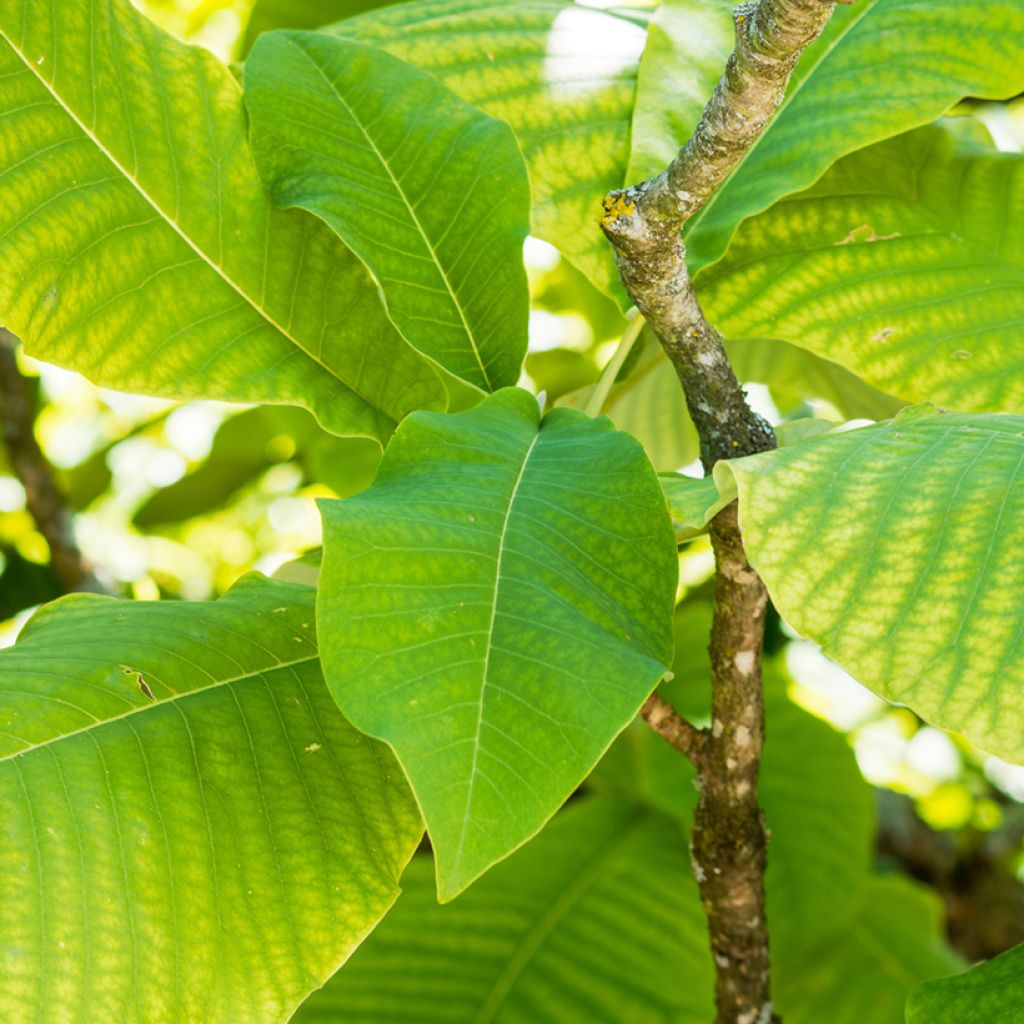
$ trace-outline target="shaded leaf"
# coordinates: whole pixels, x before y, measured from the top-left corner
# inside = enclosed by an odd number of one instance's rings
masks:
[[[259,39],[246,65],[245,86],[256,160],[273,201],[282,208],[300,207],[322,218],[364,263],[379,284],[392,321],[413,346],[457,376],[488,391],[516,383],[526,349],[529,297],[521,253],[530,217],[530,192],[522,157],[510,128],[459,99],[433,76],[373,47],[317,33],[279,32]]]
[[[773,978],[776,1008],[787,1024],[903,1024],[903,1007],[908,994],[918,982],[953,971],[959,962],[942,940],[942,911],[936,894],[903,877],[889,876],[872,880],[860,913],[799,959],[779,964]],[[805,887],[805,898],[814,891]]]
[[[343,502],[323,502],[325,549],[318,604],[326,678],[345,715],[361,729],[392,744],[420,801],[438,860],[438,892],[448,900],[538,831],[575,788],[667,670],[672,654],[671,615],[677,571],[674,539],[660,487],[638,444],[604,419],[594,420],[572,410],[555,409],[541,421],[536,400],[525,392],[507,388],[465,414],[414,416],[396,433],[372,488]]]
[[[247,54],[260,33],[278,29],[314,29],[336,21],[395,3],[402,0],[256,0],[252,7],[242,45],[242,52]]]
[[[434,899],[429,859],[417,857],[403,878],[403,899],[345,968],[298,1011],[295,1024],[488,1024],[492,1021],[555,1024],[579,1020],[602,1024],[705,1024],[712,1010],[712,971],[704,921],[682,834],[668,818],[630,805],[588,799],[568,808],[535,840],[450,905],[439,906]]]
[[[1018,946],[1003,954],[958,975],[926,982],[912,992],[907,1004],[906,1024],[1012,1024],[1019,1019],[1024,999],[1024,946]]]
[[[417,812],[397,766],[385,747],[357,733],[339,714],[318,672],[312,589],[249,576],[213,603],[129,602],[79,594],[46,606],[29,622],[16,645],[0,654],[0,791],[5,811],[0,860],[5,889],[0,914],[0,941],[6,960],[0,983],[0,1013],[5,1021],[93,1020],[133,1022],[274,1022],[286,1020],[296,1004],[330,975],[382,916],[398,894],[397,881],[421,834]]]

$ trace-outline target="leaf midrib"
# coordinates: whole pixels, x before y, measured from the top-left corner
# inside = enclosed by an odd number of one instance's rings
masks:
[[[210,683],[151,703],[136,706],[120,714],[92,722],[86,725],[68,732],[64,732],[37,743],[31,744],[9,754],[0,756],[0,764],[22,757],[58,742],[71,739],[76,736],[94,731],[144,712],[151,712],[166,705],[175,705],[191,697],[204,694],[223,686],[227,686],[264,676],[269,673],[317,661],[320,655],[315,654],[288,661],[283,661],[227,678],[214,680]]]
[[[488,391],[493,391],[494,387],[483,361],[475,338],[458,296],[434,247],[410,200],[375,141],[351,105],[347,102],[338,88],[309,52],[289,34],[286,41],[302,54],[329,88],[350,116],[353,122],[369,145],[380,164],[385,170],[393,186],[406,208],[440,276],[457,311],[464,330],[484,379]],[[366,46],[357,41],[355,46]]]
[[[510,494],[498,542],[493,600],[485,647],[475,736],[473,742],[473,752],[459,841],[454,860],[454,870],[458,871],[462,861],[471,813],[475,781],[478,775],[478,764],[481,736],[484,719],[484,707],[488,681],[490,656],[493,644],[493,637],[502,578],[502,568],[506,551],[505,543],[515,501],[524,477],[529,460],[541,436],[539,425],[525,453]]]
[[[304,346],[261,305],[196,244],[177,222],[143,186],[84,123],[47,80],[41,76],[25,53],[6,32],[0,30],[0,34],[23,64],[82,133],[133,187],[140,196],[196,255],[256,313],[283,337],[335,379],[373,408],[381,412],[394,422],[394,418],[355,385],[343,379],[316,354]]]

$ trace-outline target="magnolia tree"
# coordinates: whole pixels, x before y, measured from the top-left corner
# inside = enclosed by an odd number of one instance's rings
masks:
[[[673,0],[598,10],[557,0],[439,0],[339,6],[365,12],[316,32],[301,27],[261,34],[238,67],[166,36],[124,0],[5,0],[0,15],[0,316],[29,352],[110,388],[175,398],[305,407],[330,434],[384,450],[373,484],[347,499],[322,500],[323,547],[273,579],[248,574],[216,602],[133,602],[80,592],[41,607],[0,660],[0,878],[0,1014],[5,1022],[424,1022],[891,1022],[963,1024],[1015,1019],[1024,998],[1024,952],[1012,952],[968,972],[938,940],[934,903],[907,879],[873,874],[871,797],[842,738],[786,700],[782,666],[763,646],[768,607],[867,687],[1010,762],[1024,760],[1024,417],[1012,415],[1024,398],[1024,157],[998,150],[963,98],[1002,100],[1024,91],[1024,4],[1019,0],[758,0]],[[599,382],[556,406],[520,387],[530,300],[522,253],[528,232],[553,245],[631,318]],[[860,426],[803,418],[776,432],[746,401],[754,366],[830,400]],[[679,605],[678,550],[707,532],[715,556],[713,595]],[[278,26],[290,13],[265,3],[253,25]],[[707,475],[675,474],[692,445]],[[290,24],[317,23],[330,5],[309,5]]]

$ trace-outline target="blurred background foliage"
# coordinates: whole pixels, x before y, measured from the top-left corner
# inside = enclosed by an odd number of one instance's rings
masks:
[[[179,404],[99,389],[73,374],[17,354],[18,365],[35,420],[35,435],[73,514],[76,539],[104,589],[144,600],[203,599],[220,594],[248,569],[272,572],[320,543],[317,497],[351,495],[371,482],[380,456],[375,444],[327,436],[303,410],[271,407],[245,409],[207,402]],[[910,711],[885,704],[843,673],[775,618],[768,633],[772,671],[797,704],[841,730],[866,781],[874,788],[879,827],[877,862],[917,876],[940,892],[954,945],[971,960],[1024,940],[1024,772],[918,720]],[[548,245],[531,238],[524,249],[532,288],[530,351],[521,383],[548,403],[583,404],[627,324],[618,307]],[[775,422],[815,416],[835,421],[886,418],[904,403],[874,390],[835,365],[777,341],[731,344],[730,351],[755,407]],[[138,6],[175,35],[211,49],[224,60],[241,60],[256,32],[279,26],[309,27],[385,4],[372,0],[137,0]],[[673,373],[653,338],[641,338],[610,394],[605,411],[644,443],[657,469],[698,473],[696,441]],[[10,644],[34,607],[63,593],[47,541],[26,506],[26,489],[0,447],[0,645]],[[712,556],[705,537],[681,548],[680,650],[702,649]],[[1007,104],[963,104],[963,111],[982,118],[1002,148],[1020,148],[1024,139],[1024,99]]]

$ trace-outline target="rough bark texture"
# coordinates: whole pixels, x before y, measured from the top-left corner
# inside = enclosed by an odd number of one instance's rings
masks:
[[[99,591],[103,589],[86,563],[74,539],[72,517],[64,496],[55,479],[52,467],[41,450],[34,434],[35,402],[27,382],[18,369],[15,354],[16,338],[0,327],[0,427],[13,472],[25,488],[27,509],[50,548],[52,573],[66,591],[88,590]]]
[[[707,472],[717,461],[775,448],[773,429],[749,407],[715,328],[705,319],[690,278],[681,231],[685,221],[703,206],[759,137],[783,99],[789,78],[804,48],[820,34],[835,6],[831,0],[763,0],[739,5],[734,12],[735,50],[695,132],[664,173],[639,185],[607,195],[601,225],[614,248],[620,274],[633,301],[658,336],[679,377],[701,444],[701,457]],[[715,608],[710,648],[713,686],[713,724],[707,735],[657,705],[645,705],[645,719],[696,763],[700,793],[690,848],[705,910],[716,967],[717,1024],[769,1024],[775,1020],[771,1003],[769,946],[764,893],[767,836],[757,800],[757,781],[764,734],[761,660],[767,593],[746,558],[734,502],[711,521],[710,532],[716,556]]]

